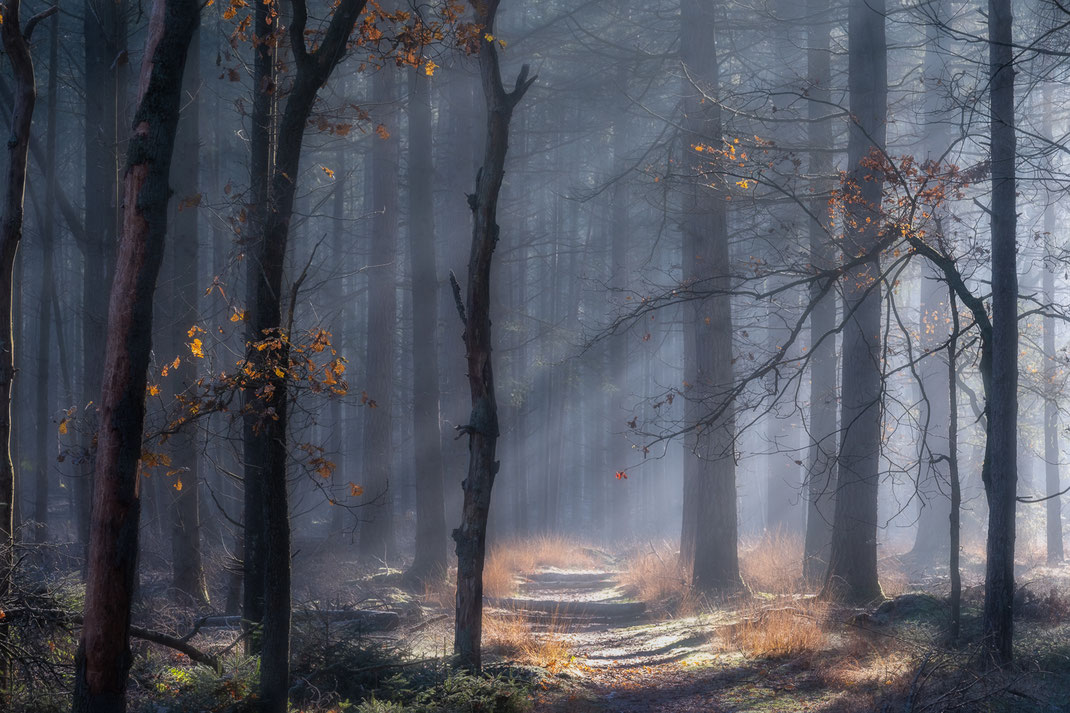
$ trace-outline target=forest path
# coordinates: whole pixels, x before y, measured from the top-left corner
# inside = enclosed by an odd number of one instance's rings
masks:
[[[670,618],[649,611],[644,603],[630,598],[618,579],[619,572],[543,570],[522,578],[517,599],[488,601],[493,612],[525,617],[542,636],[566,641],[570,658],[557,672],[561,687],[549,687],[537,697],[535,713],[661,713],[829,710],[829,698],[817,692],[814,678],[792,664],[779,665],[751,659],[725,645],[721,632],[740,620],[739,608],[710,610],[695,616]]]

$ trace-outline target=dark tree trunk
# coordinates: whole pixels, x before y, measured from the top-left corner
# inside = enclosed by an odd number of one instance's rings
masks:
[[[125,686],[131,658],[129,649],[130,609],[135,587],[139,521],[139,463],[141,458],[147,369],[150,356],[153,294],[163,256],[169,193],[168,178],[179,114],[183,71],[190,42],[199,19],[199,4],[193,0],[156,0],[152,7],[124,179],[125,201],[115,280],[110,300],[107,341],[100,399],[101,426],[98,437],[83,630],[76,658],[73,709],[78,713],[108,713],[125,711]]]
[[[387,138],[374,138],[371,152],[371,209],[374,213],[368,277],[366,361],[366,390],[377,406],[364,413],[362,457],[365,495],[361,516],[359,546],[361,557],[388,564],[395,556],[394,495],[391,489],[393,452],[392,425],[393,383],[397,310],[398,167],[400,154],[396,126],[389,126],[396,131]],[[396,75],[392,65],[388,63],[372,77],[372,98],[377,106],[389,110],[396,101]],[[385,123],[392,124],[397,112],[387,111]]]
[[[444,494],[441,443],[437,337],[438,309],[437,301],[438,279],[435,256],[435,232],[433,208],[432,116],[430,98],[430,79],[417,70],[409,72],[409,141],[408,145],[409,229],[412,293],[414,462],[417,475],[416,490],[416,533],[415,554],[409,577],[417,581],[443,578],[447,567],[447,538],[443,500]]]
[[[28,38],[42,15],[27,20],[24,31],[20,16],[21,0],[12,0],[6,5],[4,21],[0,26],[0,41],[11,65],[15,82],[14,101],[11,111],[11,134],[7,142],[8,156],[5,191],[0,211],[0,313],[3,317],[3,325],[0,331],[0,600],[9,592],[14,561],[16,485],[11,453],[12,437],[11,405],[15,373],[13,297],[15,285],[15,259],[22,236],[27,165],[33,113],[36,101],[36,83]],[[3,646],[3,652],[0,656],[0,703],[4,702],[9,682],[9,662],[7,656],[7,646]],[[6,644],[7,632],[2,632],[0,643]],[[57,11],[54,6],[47,14]]]
[[[264,234],[268,213],[268,189],[271,181],[272,125],[274,94],[274,46],[269,3],[256,3],[254,7],[253,94],[250,122],[250,199],[248,207],[248,229],[250,233],[246,240],[246,275],[247,341],[256,342],[264,338],[263,329],[277,328],[281,318],[281,306],[270,307],[270,302],[280,300],[277,290],[281,288],[281,263],[279,267],[279,284],[275,292],[265,282],[269,277],[260,260],[266,250]],[[265,575],[264,515],[265,503],[265,471],[270,461],[271,435],[261,425],[261,412],[268,405],[259,403],[254,389],[244,394],[243,453],[244,461],[243,484],[243,570],[242,615],[250,632],[246,639],[246,653],[259,653],[261,631],[256,627],[263,622]],[[262,310],[275,313],[261,315]],[[250,350],[250,357],[259,357]],[[261,306],[262,294],[266,304]]]
[[[292,17],[289,28],[291,49],[297,70],[278,128],[275,158],[269,174],[262,141],[254,142],[254,201],[256,182],[270,176],[263,211],[252,227],[254,233],[245,258],[249,261],[249,342],[245,360],[261,378],[245,397],[245,585],[246,589],[244,619],[252,621],[256,605],[262,606],[261,664],[259,682],[260,709],[266,713],[285,713],[288,703],[291,600],[290,531],[287,487],[286,483],[288,383],[273,370],[276,364],[288,369],[288,325],[282,325],[282,281],[304,134],[319,89],[325,84],[345,53],[346,44],[366,0],[342,0],[337,6],[316,50],[307,50],[305,34],[307,11],[303,0],[292,0]],[[270,90],[270,61],[265,74],[257,69],[257,94]],[[281,348],[260,350],[254,345],[264,339],[281,338]]]
[[[487,128],[483,163],[477,175],[475,192],[467,196],[473,217],[472,243],[468,269],[466,300],[462,308],[459,286],[454,283],[457,303],[464,319],[464,335],[472,409],[469,421],[462,429],[469,437],[469,467],[463,485],[464,497],[461,525],[453,532],[458,560],[454,651],[460,665],[472,671],[480,670],[483,599],[482,579],[485,554],[487,521],[492,489],[499,465],[495,455],[499,429],[491,359],[492,344],[490,310],[492,257],[499,238],[497,207],[508,147],[509,126],[513,111],[536,78],[528,78],[529,68],[525,65],[518,76],[513,91],[506,91],[502,84],[498,58],[492,35],[499,0],[485,0],[471,5],[485,36],[479,38],[479,65],[487,111]]]
[[[691,147],[708,142],[719,147],[722,133],[720,106],[703,100],[702,92],[718,96],[719,70],[714,38],[716,34],[715,4],[691,0],[681,0],[681,60],[690,78],[684,78],[683,150],[689,183],[683,187],[682,223],[685,288],[707,296],[687,302],[684,325],[685,353],[685,420],[690,430],[685,441],[683,522],[681,545],[682,564],[697,589],[709,593],[730,593],[742,589],[738,560],[738,533],[734,446],[734,410],[726,395],[733,387],[731,300],[727,293],[729,265],[726,201],[722,191],[705,185],[706,154]]]
[[[837,412],[836,293],[815,282],[811,288],[811,299],[816,301],[810,318],[810,368],[811,384],[809,436],[810,440],[807,464],[807,511],[803,571],[807,583],[817,584],[824,578],[830,554],[836,480],[837,432]],[[808,143],[814,149],[809,155],[809,170],[814,179],[810,210],[814,218],[808,224],[810,259],[813,269],[827,269],[835,263],[834,248],[825,224],[828,196],[833,188],[832,127],[829,119],[831,95],[830,38],[833,20],[830,10],[830,0],[808,0],[809,29],[807,58],[808,128]]]
[[[950,491],[949,536],[950,614],[949,638],[952,645],[956,644],[960,632],[961,610],[961,588],[960,555],[961,529],[960,521],[961,509],[961,492],[958,463],[957,364],[957,353],[959,321],[954,289],[948,289],[949,304],[952,323],[950,337],[948,343],[948,380],[947,384],[949,399],[948,432],[948,451],[947,460]]]
[[[75,481],[79,541],[88,543],[96,431],[97,427],[109,304],[108,300],[114,267],[121,198],[120,153],[125,127],[125,100],[128,82],[126,3],[122,0],[85,0],[82,10],[85,45],[85,228],[80,246],[84,257],[82,315],[82,372],[80,405],[85,408],[86,423],[80,431],[80,450],[84,453],[81,472]]]
[[[1018,346],[1016,236],[1016,184],[1015,171],[1016,149],[1014,93],[1014,51],[1012,47],[1012,21],[1010,0],[988,0],[990,95],[990,132],[992,187],[991,209],[992,323],[991,389],[988,401],[987,467],[984,482],[989,511],[986,558],[985,599],[982,622],[985,646],[997,664],[1006,664],[1012,660],[1015,520],[1017,476],[1017,422]]]
[[[844,240],[844,256],[871,255],[869,259],[847,273],[843,285],[846,316],[843,332],[840,423],[842,430],[831,552],[825,587],[826,594],[857,602],[866,602],[883,597],[877,574],[877,514],[880,459],[882,382],[880,349],[881,297],[879,256],[874,250],[879,228],[883,180],[880,171],[867,166],[868,161],[879,157],[885,142],[887,107],[887,59],[885,33],[884,0],[852,0],[849,9],[849,85],[851,122],[848,150],[846,225],[851,226]]]
[[[52,320],[52,304],[54,297],[54,275],[55,211],[50,208],[55,205],[58,181],[56,173],[59,19],[58,15],[50,22],[49,79],[47,98],[47,122],[45,146],[45,164],[42,168],[46,177],[45,206],[40,236],[42,260],[38,315],[38,336],[36,360],[36,405],[35,460],[36,480],[34,510],[36,525],[34,540],[39,544],[49,540],[49,511],[51,460],[49,456],[49,436],[52,431],[49,400]]]
[[[173,319],[170,327],[176,348],[183,344],[190,328],[198,320],[199,276],[198,256],[199,251],[198,212],[193,197],[198,191],[200,126],[199,119],[200,102],[199,31],[191,42],[190,57],[183,79],[183,95],[184,111],[179,123],[176,139],[178,157],[173,166],[172,176],[178,203],[177,209],[172,209],[171,271],[169,316]],[[189,425],[170,438],[173,468],[180,471],[170,495],[172,585],[183,600],[201,606],[208,605],[208,592],[202,562],[199,493],[199,454],[195,429]],[[197,380],[197,359],[186,353],[175,371],[176,387],[179,392],[192,388]]]

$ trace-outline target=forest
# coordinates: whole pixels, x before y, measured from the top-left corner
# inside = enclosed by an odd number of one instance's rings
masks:
[[[1070,711],[1070,568],[1064,548],[1070,452],[1070,110],[1070,4],[1044,0],[0,0],[0,491],[0,710],[15,713],[554,713]]]

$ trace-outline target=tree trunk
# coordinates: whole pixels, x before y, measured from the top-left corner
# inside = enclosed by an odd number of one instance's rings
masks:
[[[85,228],[80,246],[84,257],[82,314],[82,373],[80,402],[87,420],[79,432],[82,471],[75,480],[79,542],[88,543],[92,480],[94,469],[97,428],[109,305],[108,299],[113,276],[121,197],[121,147],[125,128],[125,103],[128,81],[126,5],[122,0],[85,0],[82,8],[85,43]]]
[[[1017,365],[1018,347],[1016,241],[1016,186],[1015,171],[1016,149],[1014,93],[1014,51],[1012,47],[1012,21],[1010,0],[988,0],[990,95],[990,133],[992,184],[991,212],[992,332],[991,391],[988,402],[987,467],[984,482],[989,511],[986,557],[985,600],[982,621],[984,643],[996,664],[1006,664],[1012,660],[1015,520],[1017,476]]]
[[[289,368],[288,338],[282,323],[282,281],[304,134],[316,96],[344,55],[347,41],[366,0],[342,0],[337,6],[316,50],[308,51],[305,38],[306,10],[303,0],[292,0],[293,15],[288,32],[297,70],[277,132],[276,152],[270,174],[264,159],[270,157],[266,134],[253,141],[254,202],[259,181],[267,182],[258,190],[266,190],[262,212],[256,219],[246,258],[249,262],[248,309],[249,328],[246,361],[259,377],[245,395],[245,585],[244,616],[248,620],[261,613],[259,698],[263,713],[285,713],[288,704],[289,670],[289,634],[291,610],[290,526],[286,477],[288,385],[285,376],[278,376],[273,367]],[[263,66],[256,66],[256,100],[271,101],[259,95],[272,89],[270,57]],[[258,342],[278,338],[282,344],[276,348],[257,350]],[[260,131],[267,132],[267,108],[257,115]],[[256,18],[267,27],[266,18]]]
[[[810,441],[807,463],[807,511],[803,571],[807,583],[817,584],[824,578],[830,554],[834,496],[836,488],[837,411],[836,294],[832,289],[822,297],[823,286],[815,282],[811,287],[811,299],[816,301],[810,318],[810,369],[811,383],[809,437]],[[813,149],[809,157],[809,171],[814,179],[810,210],[815,219],[808,223],[810,258],[813,269],[827,269],[835,263],[834,251],[826,225],[816,219],[828,216],[827,197],[833,188],[832,127],[827,117],[830,111],[831,93],[830,38],[832,23],[829,0],[808,0],[809,30],[807,59],[808,125],[808,143]]]
[[[52,319],[52,302],[54,298],[54,277],[55,211],[50,208],[55,205],[58,181],[56,173],[59,19],[58,14],[50,22],[49,79],[47,98],[47,120],[44,174],[46,178],[45,205],[40,237],[42,262],[38,314],[38,335],[36,362],[36,405],[35,460],[36,480],[34,509],[35,531],[35,543],[46,543],[49,537],[49,509],[51,461],[49,454],[49,438],[52,432],[49,398]]]
[[[413,412],[414,462],[417,475],[416,492],[416,535],[415,554],[409,577],[417,582],[443,578],[447,567],[447,538],[443,500],[444,493],[441,445],[437,336],[438,308],[437,302],[438,278],[435,256],[435,232],[433,208],[432,116],[430,98],[430,79],[416,69],[409,72],[409,141],[408,145],[409,223],[413,324]]]
[[[273,292],[271,286],[264,284],[268,277],[266,266],[261,264],[261,256],[266,250],[264,234],[269,211],[268,194],[271,177],[273,96],[275,43],[270,40],[274,33],[269,3],[255,3],[254,22],[253,96],[250,123],[250,193],[246,267],[247,341],[253,343],[265,337],[263,330],[277,328],[281,318],[281,309],[277,304],[272,310],[269,303],[280,300],[278,292],[281,287],[281,264],[279,268],[279,283]],[[270,435],[261,425],[261,410],[267,405],[258,403],[254,388],[244,394],[243,453],[244,461],[243,484],[243,587],[242,612],[248,627],[252,627],[246,640],[246,652],[252,654],[260,651],[261,632],[256,626],[263,621],[266,555],[264,542],[265,470],[269,465]],[[250,350],[250,357],[260,358]]]
[[[949,515],[949,533],[950,615],[949,638],[952,645],[956,644],[960,632],[961,610],[961,590],[960,553],[961,531],[960,521],[961,509],[961,492],[958,465],[957,362],[957,350],[959,327],[959,321],[954,289],[948,289],[952,325],[948,346],[948,380],[947,384],[949,399],[948,436],[948,467],[951,507]]]
[[[24,35],[20,16],[21,0],[10,0],[5,9],[5,22],[0,25],[0,40],[11,64],[15,82],[15,100],[12,108],[10,137],[7,142],[8,154],[6,184],[0,216],[0,313],[3,317],[3,326],[0,330],[0,601],[9,592],[14,563],[16,483],[11,453],[12,432],[11,411],[12,390],[15,375],[13,301],[16,253],[22,237],[27,164],[33,113],[36,100],[36,87],[33,64],[29,47],[29,36],[41,15],[27,21]],[[6,652],[0,656],[0,704],[4,701],[9,685],[9,664]],[[4,631],[0,643],[6,644],[7,635]]]
[[[190,57],[183,79],[184,112],[179,122],[176,138],[178,153],[172,173],[178,204],[172,211],[171,274],[169,301],[170,328],[175,346],[183,345],[189,329],[197,322],[200,291],[198,285],[199,263],[198,211],[193,197],[198,190],[200,126],[199,120],[201,79],[199,64],[200,32],[196,32],[191,44]],[[202,562],[199,493],[199,454],[195,428],[191,424],[171,437],[172,468],[180,471],[169,496],[171,523],[172,585],[184,601],[200,606],[208,605],[208,592]],[[185,353],[174,374],[178,393],[193,388],[197,378],[197,360]]]
[[[734,446],[734,410],[726,395],[733,387],[731,298],[727,295],[729,265],[726,200],[720,189],[705,186],[706,154],[691,147],[711,141],[719,150],[722,132],[720,106],[703,100],[702,92],[718,96],[719,70],[714,38],[716,33],[715,4],[691,0],[681,0],[681,61],[690,77],[684,79],[684,153],[689,184],[684,186],[682,223],[684,287],[707,296],[690,301],[685,309],[685,422],[690,429],[685,441],[683,524],[681,546],[682,563],[696,588],[708,593],[730,593],[742,589],[738,560],[738,533]]]
[[[153,294],[163,256],[169,193],[168,178],[179,114],[183,71],[191,38],[199,20],[199,4],[193,0],[157,0],[153,3],[137,94],[137,102],[124,179],[125,202],[115,281],[110,300],[108,333],[100,402],[101,424],[98,439],[83,632],[76,657],[73,707],[76,713],[107,713],[124,711],[126,679],[131,659],[129,650],[130,608],[135,586],[139,511],[139,475],[145,407],[146,373],[150,356]]]
[[[368,276],[366,363],[366,390],[376,405],[364,414],[362,457],[365,496],[362,505],[359,546],[361,557],[388,564],[395,556],[394,516],[394,496],[391,490],[393,450],[392,437],[392,405],[397,307],[396,285],[397,281],[398,193],[399,136],[392,134],[387,138],[375,137],[371,150],[371,208],[374,213]],[[377,106],[388,109],[396,102],[396,74],[388,62],[372,78],[372,100]],[[390,110],[385,117],[387,124],[393,124],[397,113]]]
[[[1048,565],[1055,565],[1063,562],[1064,556],[1060,491],[1061,487],[1061,457],[1059,433],[1059,417],[1056,390],[1056,382],[1058,371],[1055,346],[1056,320],[1047,314],[1043,320],[1043,348],[1045,397],[1044,402],[1044,443],[1046,510],[1046,548]],[[1042,266],[1043,272],[1042,283],[1045,305],[1054,305],[1056,297],[1055,286],[1053,238],[1056,227],[1055,207],[1049,203],[1044,208],[1044,228],[1046,248],[1046,258]],[[1047,84],[1044,91],[1044,110],[1045,136],[1052,137],[1051,119],[1052,111],[1051,84]]]
[[[873,251],[879,229],[882,183],[880,171],[867,167],[866,161],[879,157],[885,142],[887,107],[887,60],[885,35],[884,0],[852,0],[849,9],[849,99],[852,121],[849,134],[846,208],[848,232],[844,239],[844,253],[848,258],[870,253],[872,258],[846,273],[843,285],[845,317],[841,371],[841,442],[830,561],[825,586],[826,594],[857,602],[867,602],[883,597],[877,574],[877,515],[880,460],[882,379],[880,347],[881,299],[879,255]]]
[[[472,244],[468,270],[466,302],[461,307],[460,287],[454,282],[456,300],[464,322],[464,335],[472,409],[469,421],[462,429],[469,437],[469,467],[463,485],[464,497],[461,525],[453,533],[458,561],[454,651],[460,665],[472,671],[480,670],[483,597],[482,581],[488,513],[494,479],[500,466],[495,456],[499,429],[491,359],[490,280],[493,253],[500,235],[496,220],[498,197],[504,175],[510,121],[515,107],[534,81],[526,64],[518,75],[513,91],[506,91],[502,84],[497,54],[492,34],[499,0],[472,2],[477,22],[483,29],[484,36],[479,38],[479,64],[487,110],[487,128],[483,164],[478,173],[475,192],[467,197],[473,216]]]

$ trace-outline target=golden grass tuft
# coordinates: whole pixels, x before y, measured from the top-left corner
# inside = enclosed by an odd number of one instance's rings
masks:
[[[639,550],[627,557],[620,579],[622,585],[630,594],[646,602],[655,604],[673,601],[679,601],[688,595],[689,589],[684,573],[680,567],[678,550],[671,542],[666,541],[659,543],[650,543],[645,550]]]
[[[572,651],[566,636],[566,632],[555,615],[544,623],[538,624],[518,614],[504,615],[484,614],[483,620],[482,641],[484,647],[494,653],[516,663],[541,667],[552,673],[556,673],[567,667],[572,659]]]
[[[813,654],[825,648],[828,642],[828,637],[823,627],[828,611],[827,603],[810,598],[798,600],[775,606],[752,606],[742,611],[742,621],[729,627],[729,640],[745,654],[757,658],[775,659],[800,656]]]
[[[485,561],[483,581],[484,593],[492,597],[510,597],[516,592],[516,575],[548,567],[566,569],[591,569],[601,565],[596,548],[588,544],[557,535],[543,535],[508,541],[492,548]]]
[[[755,541],[744,543],[740,549],[740,569],[744,581],[753,591],[781,595],[806,591],[802,568],[803,562],[804,544],[801,536],[777,532],[767,534]]]

